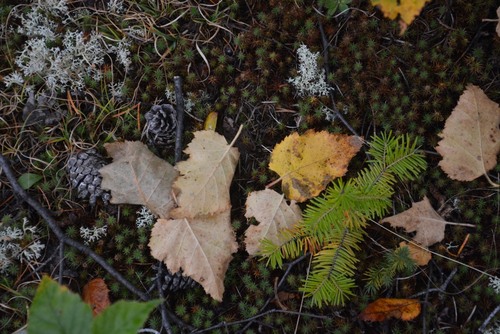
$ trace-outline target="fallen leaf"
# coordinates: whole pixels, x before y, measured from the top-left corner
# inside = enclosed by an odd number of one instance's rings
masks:
[[[279,243],[279,231],[291,228],[302,218],[302,213],[298,205],[293,202],[288,205],[284,196],[271,189],[264,189],[266,190],[257,191],[250,193],[246,202],[246,212],[245,217],[248,218],[254,217],[259,223],[258,225],[253,225],[248,228],[245,233],[245,242],[247,252],[251,255],[255,255],[259,252],[261,240],[265,238],[275,243]]]
[[[213,131],[205,130],[194,133],[194,138],[187,148],[184,152],[190,155],[188,160],[179,162],[176,167],[181,174],[174,183],[174,189],[179,191],[177,198],[178,207],[171,211],[171,216],[176,219],[183,218],[191,218],[203,215],[208,215],[217,214],[226,211],[230,208],[230,198],[229,189],[239,156],[238,148],[230,147],[224,137]]]
[[[204,123],[204,130],[208,130],[215,131],[217,123],[218,115],[218,113],[216,112],[210,112],[207,116]]]
[[[128,141],[124,142],[118,142],[104,145],[108,153],[113,158],[113,162],[105,166],[99,170],[103,178],[101,185],[103,189],[111,190],[112,197],[110,202],[114,204],[124,203],[141,205],[145,205],[151,211],[158,216],[164,218],[169,218],[169,212],[174,205],[172,194],[172,184],[178,173],[169,163],[159,158],[150,151],[147,146],[137,141]]]
[[[189,276],[202,285],[207,293],[217,300],[222,301],[224,289],[224,277],[233,253],[237,251],[238,246],[235,240],[235,236],[230,221],[230,209],[217,214],[203,217],[177,219],[173,220],[159,219],[152,229],[149,245],[153,257],[164,262],[173,274],[183,268],[183,274]]]
[[[479,87],[469,84],[459,100],[457,105],[447,120],[443,131],[440,135],[442,139],[436,148],[443,158],[438,164],[450,178],[461,181],[471,181],[484,174],[496,166],[497,162],[497,155],[500,149],[500,108],[498,104],[489,99]]]
[[[302,202],[318,195],[335,178],[342,176],[346,173],[348,164],[352,158],[360,149],[362,145],[362,141],[359,137],[336,134],[331,134],[326,131],[316,132],[309,129],[305,134],[301,135],[294,133],[288,136],[280,143],[276,145],[272,153],[269,168],[279,174],[282,180],[282,188],[287,198],[298,202]]]
[[[84,302],[90,305],[94,316],[99,314],[106,308],[111,304],[109,298],[109,290],[104,280],[100,278],[97,278],[90,281],[84,286],[83,291],[82,298]]]
[[[392,0],[371,0],[372,4],[379,7],[384,14],[384,16],[390,19],[396,19],[399,15],[404,24],[408,25],[412,23],[416,16],[418,16],[425,5],[429,0],[398,0],[400,1]]]
[[[424,266],[428,264],[432,257],[432,253],[425,249],[421,248],[417,246],[412,243],[408,243],[404,241],[400,242],[399,246],[402,247],[408,247],[410,255],[410,257],[414,260],[416,264],[420,266]]]
[[[421,202],[413,203],[411,208],[401,213],[383,219],[382,223],[388,222],[393,227],[403,227],[408,233],[412,232],[416,232],[413,240],[425,247],[428,247],[444,239],[445,225],[451,223],[446,221],[432,208],[427,196]]]
[[[394,317],[406,321],[412,320],[420,314],[421,310],[420,300],[416,299],[407,299],[385,298],[379,298],[367,306],[359,316],[360,319],[364,321],[385,321],[392,317]]]

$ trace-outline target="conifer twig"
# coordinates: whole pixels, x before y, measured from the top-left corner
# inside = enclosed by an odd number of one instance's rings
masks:
[[[19,185],[7,159],[3,154],[0,154],[0,166],[8,179],[15,194],[16,194],[25,202],[29,205],[44,219],[51,230],[61,242],[74,248],[86,255],[90,257],[103,268],[113,277],[130,291],[144,301],[149,300],[149,296],[143,292],[139,290],[115,269],[103,258],[86,246],[66,236],[54,219],[48,209],[42,206],[39,202],[34,199]]]

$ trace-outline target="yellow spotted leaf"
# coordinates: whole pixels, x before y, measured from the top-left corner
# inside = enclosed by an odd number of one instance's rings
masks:
[[[282,142],[276,145],[272,153],[269,168],[281,176],[283,192],[288,199],[302,202],[318,195],[332,180],[345,174],[349,163],[352,158],[360,149],[362,145],[362,138],[338,134],[332,134],[325,131],[317,132],[310,130],[303,134],[293,133],[285,138]]]
[[[422,9],[429,0],[371,0],[372,4],[379,7],[384,14],[384,16],[390,19],[396,19],[399,15],[402,22],[401,26],[404,27],[412,23],[415,17],[419,15]]]

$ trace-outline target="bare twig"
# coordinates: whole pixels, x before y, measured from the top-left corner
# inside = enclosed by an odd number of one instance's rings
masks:
[[[90,257],[108,272],[113,277],[130,291],[144,301],[149,300],[149,296],[143,292],[139,290],[117,271],[112,266],[107,263],[105,259],[100,256],[86,246],[66,236],[54,219],[49,211],[33,198],[19,185],[6,157],[2,154],[0,154],[0,165],[9,181],[14,192],[24,201],[29,205],[44,219],[51,230],[61,242],[74,248]]]
[[[176,136],[175,147],[175,163],[181,160],[182,153],[184,125],[184,101],[182,89],[182,78],[179,76],[174,76],[174,85],[176,102],[177,120]]]
[[[164,301],[160,305],[160,310],[162,318],[162,322],[163,326],[167,332],[168,334],[172,334],[172,329],[169,322],[167,314],[168,311],[166,307]],[[159,261],[157,270],[157,274],[158,276],[156,280],[157,289],[160,296],[163,301],[164,299],[165,299],[164,294],[162,287],[163,273],[162,265],[161,261]]]
[[[265,312],[246,319],[241,320],[232,322],[227,322],[229,323],[223,322],[218,324],[201,330],[195,330],[190,333],[203,333],[211,331],[215,329],[223,327],[227,327],[244,323],[255,320],[269,314],[278,313],[288,314],[293,315],[300,315],[306,317],[321,319],[330,319],[330,317],[307,313],[303,313],[294,311],[289,311],[276,309],[272,309]],[[240,333],[241,331],[236,332]]]
[[[497,305],[496,307],[489,315],[483,323],[478,330],[478,332],[483,333],[486,329],[487,326],[495,316],[500,310],[500,305]]]

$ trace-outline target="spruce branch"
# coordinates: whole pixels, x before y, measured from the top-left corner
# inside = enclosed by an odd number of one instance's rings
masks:
[[[302,222],[292,231],[282,231],[282,241],[278,246],[267,240],[263,240],[261,254],[272,267],[281,267],[283,260],[299,256],[309,251],[314,254],[313,267],[302,289],[312,300],[313,304],[320,306],[324,304],[342,305],[353,294],[355,267],[357,260],[356,253],[360,248],[367,222],[387,213],[397,180],[404,181],[414,180],[426,167],[426,162],[415,141],[411,141],[408,135],[394,136],[389,132],[372,138],[368,153],[371,157],[366,168],[359,172],[358,177],[345,181],[341,178],[334,181],[323,196],[313,199],[304,212]],[[382,273],[373,272],[374,277]]]

